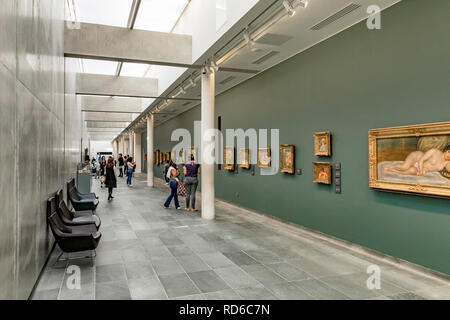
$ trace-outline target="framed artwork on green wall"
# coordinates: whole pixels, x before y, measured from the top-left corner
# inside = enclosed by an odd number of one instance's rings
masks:
[[[241,148],[239,152],[239,167],[242,168],[249,169],[250,167],[250,158],[249,149],[247,148]]]
[[[325,132],[318,132],[314,134],[314,152],[316,156],[331,156],[331,133],[327,131]]]
[[[314,171],[313,180],[314,183],[326,184],[330,185],[331,183],[331,164],[328,162],[313,162]]]
[[[441,197],[450,197],[450,122],[376,129],[369,130],[369,186],[374,189]]]
[[[289,145],[285,144],[280,146],[280,171],[284,173],[294,174],[295,172],[295,146],[293,145]]]
[[[258,149],[258,167],[263,168],[270,168],[271,166],[271,149],[269,148],[262,148]]]
[[[224,168],[225,170],[234,171],[235,169],[235,151],[234,147],[225,147],[224,150]]]

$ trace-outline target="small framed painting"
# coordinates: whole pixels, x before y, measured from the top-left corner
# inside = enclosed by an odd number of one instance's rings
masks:
[[[271,149],[269,148],[262,148],[258,149],[258,167],[263,168],[270,168],[271,166]]]
[[[235,151],[234,147],[225,147],[224,150],[224,168],[225,170],[234,171],[235,169]]]
[[[187,151],[187,160],[185,161],[190,161],[191,159],[192,154],[194,157],[194,161],[197,162],[198,162],[197,153],[197,148],[195,147],[190,147]]]
[[[316,183],[327,184],[331,184],[331,164],[328,162],[313,162],[314,170],[314,178],[313,182]]]
[[[154,153],[153,157],[153,161],[156,166],[157,162],[157,151],[152,152]]]
[[[331,133],[327,131],[328,132],[318,132],[314,134],[314,147],[315,155],[318,156],[331,156]]]
[[[164,163],[164,153],[162,152],[160,152],[160,164]]]
[[[159,149],[156,150],[156,154],[155,161],[156,165],[159,165],[160,163],[160,155],[161,153]]]
[[[242,168],[249,169],[250,167],[249,149],[247,148],[241,148],[239,154],[239,167]]]
[[[168,161],[172,160],[171,159],[171,153],[170,152],[166,152],[165,156],[165,160]]]
[[[185,151],[184,149],[180,149],[178,153],[177,163],[180,164],[185,164]]]
[[[293,145],[289,145],[285,144],[280,146],[280,171],[285,173],[294,174],[295,172],[295,164],[294,160],[295,154],[295,146]]]

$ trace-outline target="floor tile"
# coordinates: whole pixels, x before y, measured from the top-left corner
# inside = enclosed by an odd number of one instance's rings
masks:
[[[180,274],[164,275],[158,276],[169,298],[182,297],[200,293],[200,292],[191,280],[184,272]]]
[[[113,265],[109,265],[97,266],[96,269],[96,282],[99,283],[118,281],[125,281],[126,279],[125,270],[123,265],[121,264],[117,264]]]
[[[131,297],[128,285],[126,281],[115,281],[117,282],[98,283],[96,284],[95,295],[95,300],[130,300]]]
[[[226,257],[237,265],[239,266],[256,264],[260,263],[243,252],[242,251],[240,252],[227,252],[223,253]]]
[[[253,287],[237,289],[235,290],[243,299],[248,300],[278,300],[278,298],[267,289],[262,286],[258,287]]]
[[[201,258],[197,255],[195,254],[191,254],[193,255],[186,256],[182,256],[176,257],[176,259],[186,273],[201,271],[209,270],[210,268],[207,264],[203,262]]]
[[[297,268],[287,263],[283,262],[282,263],[268,264],[266,266],[276,273],[278,274],[285,279],[289,280],[290,281],[300,280],[304,280],[312,277],[309,274],[304,271]]]
[[[152,277],[155,273],[153,269],[152,263],[149,261],[137,261],[135,262],[130,262],[125,263],[125,269],[126,275],[128,280],[135,279],[143,279]]]
[[[214,292],[223,290],[231,288],[213,271],[209,270],[210,271],[203,271],[188,273],[188,275],[195,284],[203,293]]]
[[[152,277],[143,279],[134,279],[128,280],[128,284],[131,296],[133,300],[164,300],[168,298],[163,287],[159,279],[155,276]]]
[[[277,284],[272,284],[267,286],[266,288],[272,292],[276,297],[282,300],[313,300],[314,298],[310,295],[292,283],[279,283]]]
[[[329,286],[321,281],[316,279],[310,279],[308,280],[296,281],[292,283],[316,299],[323,300],[347,300],[350,298],[338,291]]]
[[[151,260],[153,268],[158,275],[168,275],[172,274],[183,273],[184,271],[174,257],[171,257],[167,258],[156,258]]]
[[[226,257],[226,256],[219,252],[214,252],[216,253],[209,253],[199,254],[199,255],[204,262],[208,264],[211,268],[218,268],[230,266],[234,266],[236,264]]]
[[[214,270],[230,287],[234,289],[239,288],[256,286],[260,284],[256,279],[251,276],[239,267],[226,267],[224,268],[219,268]]]

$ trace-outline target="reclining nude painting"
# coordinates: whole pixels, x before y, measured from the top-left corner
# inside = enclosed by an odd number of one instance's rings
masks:
[[[438,196],[450,196],[450,123],[442,123],[440,124],[429,125],[370,130],[369,135],[369,146],[370,186],[375,188],[426,194]]]

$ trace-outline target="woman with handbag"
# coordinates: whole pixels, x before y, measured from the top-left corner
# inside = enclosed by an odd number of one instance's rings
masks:
[[[114,170],[114,162],[113,158],[109,158],[106,166],[105,183],[106,187],[108,188],[108,192],[109,196],[108,197],[108,201],[112,200],[114,197],[112,196],[113,188],[117,188],[117,182]]]
[[[169,177],[169,185],[171,192],[166,201],[164,204],[164,208],[168,208],[172,200],[173,198],[174,200],[175,206],[177,210],[181,210],[178,199],[177,188],[179,181],[177,177],[179,176],[179,172],[176,168],[176,166],[171,159],[169,163],[169,168],[167,174],[168,179]]]
[[[132,178],[135,166],[135,162],[134,164],[133,159],[130,155],[127,160],[127,185],[130,187],[132,187]]]

